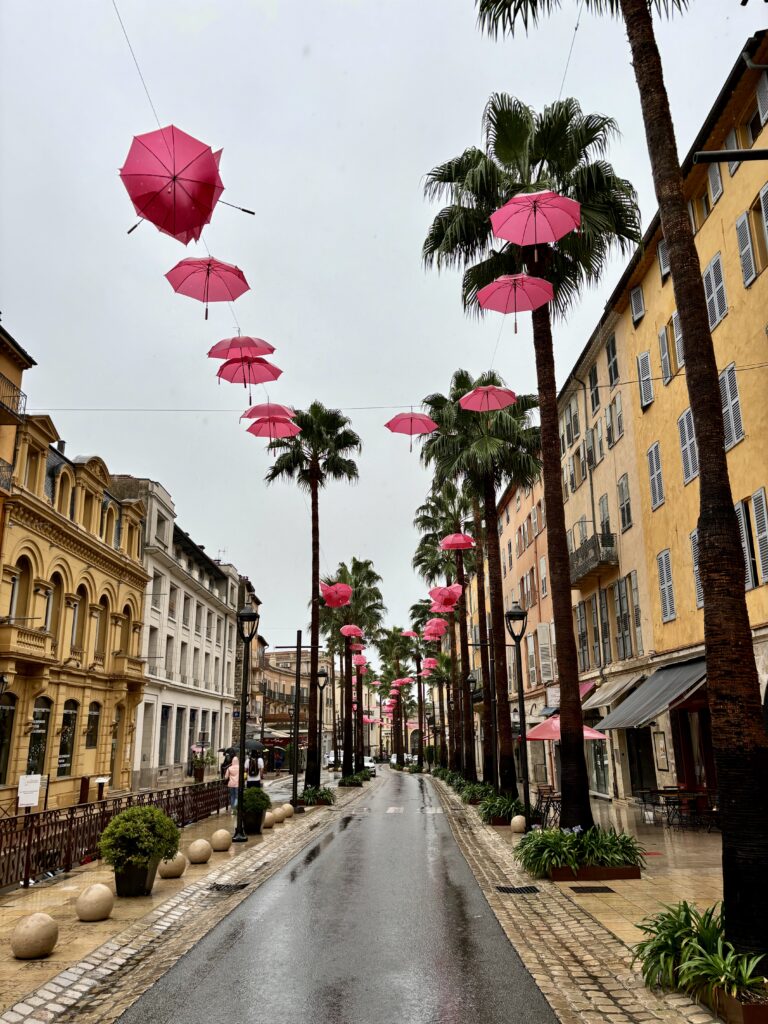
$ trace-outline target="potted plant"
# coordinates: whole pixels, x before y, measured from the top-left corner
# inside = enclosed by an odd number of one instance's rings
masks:
[[[524,869],[535,877],[548,877],[554,881],[583,881],[638,878],[645,861],[645,851],[634,836],[613,829],[605,830],[595,826],[585,831],[577,827],[573,829],[534,829],[523,837],[515,848],[514,855]]]
[[[496,795],[492,792],[482,798],[478,808],[478,812],[482,821],[487,824],[498,826],[509,825],[513,817],[524,813],[524,807],[519,799],[507,796]],[[465,786],[462,792],[462,800],[469,787]]]
[[[335,801],[335,795],[331,789],[327,787],[311,787],[305,787],[301,797],[301,802],[307,806],[322,805],[332,805]]]
[[[211,747],[208,750],[204,751],[193,752],[192,759],[192,763],[193,777],[195,782],[204,782],[206,768],[214,766],[217,760]]]
[[[102,833],[99,842],[100,856],[114,867],[117,896],[122,897],[149,895],[153,887],[156,871],[160,861],[173,858],[179,849],[179,829],[170,817],[157,807],[147,806],[133,806],[119,813],[112,819]]]
[[[271,799],[264,789],[259,787],[250,787],[244,790],[243,799],[243,823],[246,834],[251,835],[261,834],[264,815],[271,806]]]

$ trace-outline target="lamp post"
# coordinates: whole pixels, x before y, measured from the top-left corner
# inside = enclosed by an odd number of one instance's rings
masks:
[[[523,790],[526,826],[526,831],[530,830],[531,816],[528,762],[527,751],[526,720],[522,671],[521,642],[527,623],[527,613],[516,600],[505,614],[505,624],[515,646],[515,666],[517,682],[518,702],[518,709],[520,724],[520,737],[521,749],[520,756],[523,781]]]
[[[245,770],[245,752],[247,707],[250,676],[250,649],[251,643],[258,630],[260,615],[258,607],[246,605],[237,613],[237,625],[238,635],[244,646],[243,663],[243,673],[240,714],[239,759],[238,792],[238,800],[236,826],[232,842],[247,842],[243,819],[243,801]]]
[[[322,768],[323,723],[324,717],[323,692],[328,682],[329,677],[326,668],[321,668],[317,673],[317,685],[319,696],[318,731],[318,756]]]

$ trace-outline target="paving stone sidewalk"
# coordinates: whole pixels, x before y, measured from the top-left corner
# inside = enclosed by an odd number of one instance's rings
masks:
[[[475,808],[465,804],[440,781],[432,779],[456,840],[499,923],[562,1024],[647,1024],[658,1021],[668,1024],[710,1024],[719,1018],[684,995],[652,992],[645,987],[638,969],[631,966],[632,956],[628,946],[601,925],[554,884],[545,880],[535,880],[537,894],[506,894],[499,892],[497,886],[531,886],[532,880],[513,860],[511,846],[481,821]]]
[[[111,1024],[188,950],[237,906],[320,834],[353,810],[350,805],[380,783],[375,780],[362,789],[338,790],[336,805],[296,816],[272,834],[269,843],[243,849],[239,856],[183,888],[143,917],[133,922],[91,953],[44,983],[0,1015],[0,1024]]]

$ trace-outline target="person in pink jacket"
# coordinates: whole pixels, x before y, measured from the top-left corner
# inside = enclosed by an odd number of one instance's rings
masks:
[[[230,813],[233,813],[237,805],[239,780],[240,769],[238,756],[235,755],[224,776],[227,781],[230,809]]]

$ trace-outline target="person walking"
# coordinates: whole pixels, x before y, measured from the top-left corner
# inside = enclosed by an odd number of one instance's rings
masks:
[[[246,788],[261,788],[262,784],[264,765],[262,757],[257,758],[252,754],[248,756],[246,764]]]
[[[235,755],[227,769],[224,776],[227,782],[230,810],[232,814],[237,806],[240,768],[239,761],[239,757]]]

